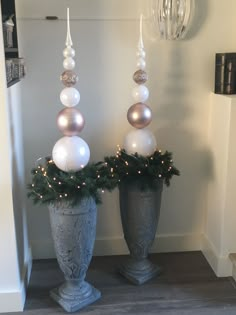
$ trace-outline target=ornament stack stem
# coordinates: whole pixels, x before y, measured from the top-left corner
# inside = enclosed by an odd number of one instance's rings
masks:
[[[124,142],[124,147],[128,154],[133,154],[137,153],[145,156],[153,154],[156,149],[156,141],[155,137],[151,131],[147,127],[151,123],[152,119],[152,112],[150,107],[146,103],[149,97],[149,91],[145,84],[147,82],[148,78],[147,72],[145,71],[146,67],[146,59],[145,61],[146,53],[144,47],[142,33],[142,25],[143,18],[141,14],[140,21],[140,33],[137,50],[136,57],[137,55],[137,64],[136,62],[137,69],[133,75],[133,79],[136,84],[132,91],[132,96],[135,102],[129,109],[127,113],[127,120],[135,129],[130,131],[126,136]]]
[[[82,138],[78,136],[83,129],[85,124],[84,118],[80,111],[74,107],[80,102],[80,93],[74,86],[78,81],[78,76],[73,70],[75,67],[75,62],[73,58],[75,57],[75,50],[72,48],[73,44],[70,31],[69,8],[67,10],[67,26],[66,47],[63,51],[64,58],[63,66],[65,70],[61,76],[61,81],[65,87],[60,94],[60,98],[61,102],[66,108],[60,111],[57,117],[57,124],[59,129],[63,134],[65,136],[58,140],[54,146],[52,154],[56,166],[63,171],[68,172],[75,172],[85,167],[89,161],[90,157],[90,150],[88,145]]]

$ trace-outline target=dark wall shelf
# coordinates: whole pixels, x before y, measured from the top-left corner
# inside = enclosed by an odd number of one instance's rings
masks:
[[[19,47],[18,46],[17,31],[16,17],[15,4],[15,0],[1,0],[2,18],[3,22],[8,19],[11,15],[13,15],[12,19],[14,24],[13,33],[13,45],[14,49]],[[12,54],[13,52],[8,50],[12,48],[5,47],[5,57],[8,58],[12,58],[12,55],[8,55],[9,53]],[[15,55],[14,56],[16,59],[18,56],[18,50],[16,51],[14,51]]]
[[[5,49],[5,53],[16,52],[18,52],[18,48],[10,48],[6,47]]]
[[[15,4],[15,0],[0,0],[1,1],[2,19],[3,23],[11,17],[12,20],[14,24],[13,31],[12,35],[13,47],[5,47],[5,59],[12,59],[19,58],[18,48],[17,29],[16,17]],[[9,87],[16,83],[20,81],[20,77],[18,80],[18,78],[16,79],[11,80],[13,81],[8,82],[7,87]],[[3,32],[3,38],[4,36],[4,30]]]
[[[20,79],[15,79],[11,81],[7,84],[7,88],[8,88],[17,83],[20,82]]]

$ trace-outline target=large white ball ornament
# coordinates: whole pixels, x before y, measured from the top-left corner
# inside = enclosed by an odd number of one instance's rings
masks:
[[[143,85],[139,85],[135,87],[134,87],[132,91],[132,96],[136,103],[140,103],[139,102],[143,103],[148,99],[149,95],[149,91],[147,87]]]
[[[75,62],[73,58],[69,57],[68,57],[64,59],[63,63],[63,67],[67,70],[73,70],[75,67]]]
[[[63,51],[63,55],[65,58],[72,57],[72,59],[75,55],[75,50],[71,47],[66,47]]]
[[[81,138],[76,136],[70,137],[65,136],[57,141],[53,149],[52,153],[52,157],[55,163],[58,168],[65,172],[74,172],[78,171],[86,166],[89,161],[90,157],[90,150],[86,142]]]
[[[128,154],[135,154],[136,152],[141,155],[146,156],[152,155],[156,149],[157,145],[155,137],[152,132],[149,129],[145,128],[143,129],[137,129],[133,130],[127,134],[124,140],[124,148]]]
[[[78,90],[76,88],[72,87],[67,87],[62,90],[60,94],[60,99],[62,104],[68,107],[72,107],[77,105],[79,103],[80,99],[80,94]]]

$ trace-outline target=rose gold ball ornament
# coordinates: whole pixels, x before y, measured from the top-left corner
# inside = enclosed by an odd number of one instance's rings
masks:
[[[79,110],[75,108],[66,108],[62,110],[58,113],[57,120],[57,125],[61,132],[66,136],[75,136],[77,135],[83,130],[85,122],[83,117]]]
[[[133,76],[133,79],[135,82],[136,83],[140,85],[140,84],[144,84],[148,79],[148,75],[147,75],[146,71],[140,69],[136,71]]]
[[[74,72],[70,70],[67,70],[63,72],[60,77],[61,82],[67,87],[71,87],[75,85],[78,81],[78,75]]]
[[[143,103],[136,103],[130,107],[127,114],[127,118],[130,124],[134,127],[138,129],[144,128],[149,125],[152,119],[152,112],[150,108],[150,107]]]

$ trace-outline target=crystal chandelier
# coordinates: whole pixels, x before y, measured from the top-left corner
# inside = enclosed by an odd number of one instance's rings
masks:
[[[176,40],[184,38],[191,20],[193,14],[194,8],[194,0],[152,0],[152,16],[155,27],[159,28],[160,35],[162,39],[172,40]]]

